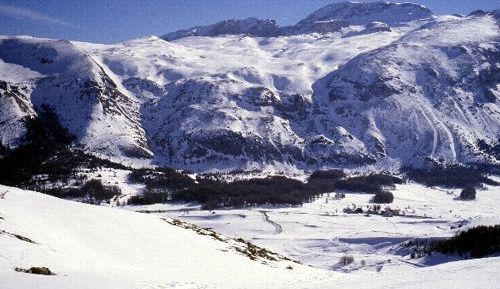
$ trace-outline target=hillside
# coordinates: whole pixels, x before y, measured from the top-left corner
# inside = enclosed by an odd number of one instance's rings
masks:
[[[213,235],[198,234],[186,223],[180,227],[178,223],[152,215],[141,214],[117,209],[93,206],[58,199],[37,193],[4,186],[0,186],[0,246],[1,250],[0,269],[0,289],[57,288],[212,288],[369,288],[443,288],[451,286],[455,288],[493,288],[498,281],[497,275],[500,265],[498,258],[490,258],[455,262],[424,268],[395,267],[378,273],[364,272],[353,274],[336,273],[315,269],[288,261],[272,261],[259,256],[254,260],[235,248],[245,249],[246,243],[217,234]],[[46,276],[17,272],[14,268],[27,269],[33,267],[48,267],[54,275]],[[401,274],[406,276],[403,280]]]
[[[330,275],[289,261],[274,261],[257,255],[255,261],[245,255],[246,244],[217,234],[213,236],[200,234],[192,230],[173,225],[172,220],[116,209],[98,207],[58,199],[33,192],[0,186],[0,244],[2,258],[0,258],[0,288],[154,288],[256,288],[277,288],[281,287],[300,288],[317,278],[322,279]],[[48,267],[56,276],[41,276],[13,271],[16,268],[28,269],[32,267]],[[277,260],[280,256],[268,255]],[[290,265],[294,270],[287,269]]]

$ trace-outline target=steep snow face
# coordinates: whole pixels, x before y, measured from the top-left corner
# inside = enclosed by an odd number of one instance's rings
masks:
[[[34,114],[34,112],[29,96],[31,92],[30,85],[22,82],[9,82],[0,80],[0,111],[2,112],[0,116],[0,123],[2,128],[2,132],[0,140],[1,144],[11,147],[15,147],[22,143],[22,138],[25,133],[25,127],[22,120],[26,117]],[[24,70],[20,68],[18,72],[22,72]],[[3,69],[7,66],[2,63]]]
[[[431,11],[424,6],[410,3],[393,3],[379,1],[381,2],[348,2],[334,3],[321,8],[311,14],[303,20],[298,23],[297,26],[308,26],[318,22],[337,21],[344,21],[351,25],[365,25],[377,21],[384,22],[390,25],[400,25],[412,21],[431,18],[433,15]]]
[[[320,109],[325,108],[325,120],[339,119],[347,129],[368,144],[373,154],[389,155],[420,166],[426,158],[448,162],[496,161],[493,155],[481,154],[480,141],[492,146],[497,145],[500,134],[500,111],[498,105],[500,74],[499,34],[494,22],[488,17],[470,17],[472,18],[431,22],[390,45],[358,56],[328,76],[315,87],[315,100]],[[332,128],[325,125],[326,132]]]
[[[1,135],[3,144],[15,145],[23,129],[21,119],[26,116],[35,115],[36,109],[44,105],[52,107],[59,116],[61,123],[77,136],[80,142],[96,153],[102,152],[109,156],[145,156],[150,154],[145,139],[144,132],[139,122],[138,105],[133,98],[121,92],[102,66],[89,55],[68,41],[49,40],[26,37],[0,39],[0,53],[2,73],[0,75],[0,85],[2,112],[2,117],[7,120],[6,133]]]

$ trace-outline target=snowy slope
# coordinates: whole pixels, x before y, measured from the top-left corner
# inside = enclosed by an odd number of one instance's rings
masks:
[[[350,25],[366,25],[373,22],[381,21],[391,25],[401,25],[411,21],[432,18],[434,14],[429,9],[421,5],[410,3],[395,3],[379,1],[369,2],[358,2],[351,1],[347,2],[333,3],[323,7],[312,13],[296,25],[310,25],[313,23],[341,20],[346,22]]]
[[[500,257],[455,262],[424,268],[405,266],[392,266],[389,270],[367,271],[350,274],[321,270],[287,261],[272,261],[258,257],[255,261],[236,251],[235,247],[242,248],[241,242],[220,235],[216,238],[174,225],[157,216],[87,205],[59,199],[37,193],[0,185],[0,289],[63,288],[107,288],[111,289],[158,288],[305,288],[312,289],[319,288],[451,288],[463,289],[480,288],[494,288],[499,281]],[[35,266],[45,266],[57,275],[49,276],[34,275],[15,271],[16,267],[26,269]],[[299,237],[303,230],[294,233]],[[292,270],[285,268],[292,265]]]
[[[125,43],[121,46],[99,47],[94,53],[102,56],[102,62],[124,79],[124,86],[144,100],[142,110],[144,127],[148,133],[150,144],[163,164],[199,170],[210,168],[233,169],[257,167],[261,164],[288,164],[292,166],[304,167],[309,160],[314,162],[315,154],[323,148],[310,148],[311,152],[305,152],[305,147],[314,142],[315,119],[312,102],[313,83],[331,70],[359,53],[390,43],[401,36],[400,31],[341,39],[336,37],[320,38],[308,35],[293,36],[284,38],[255,38],[235,36],[216,38],[194,37],[181,39],[175,43],[166,42],[154,37]],[[360,149],[354,148],[344,152],[357,161]]]
[[[138,156],[146,156],[150,154],[140,120],[137,103],[133,97],[122,92],[103,67],[96,62],[93,57],[70,42],[61,40],[38,39],[30,37],[2,37],[0,41],[0,58],[2,59],[0,79],[0,89],[2,93],[1,104],[2,111],[8,112],[17,109],[18,113],[11,113],[2,117],[8,118],[8,126],[4,143],[15,144],[22,131],[21,121],[23,117],[35,114],[37,109],[44,105],[52,107],[59,116],[62,124],[78,137],[79,142],[87,146],[91,151],[111,156],[127,155],[131,157]],[[10,134],[18,138],[7,138]]]
[[[65,125],[78,135],[81,143],[92,152],[109,157],[152,157],[152,163],[196,171],[251,169],[255,168],[286,172],[327,167],[357,167],[369,165],[385,168],[403,165],[418,166],[434,161],[449,163],[499,163],[494,149],[500,137],[498,50],[499,40],[498,13],[477,13],[468,17],[434,16],[427,8],[417,5],[379,2],[361,3],[348,2],[325,6],[294,26],[276,28],[274,22],[254,19],[227,21],[178,33],[167,41],[154,36],[112,45],[103,45],[22,37],[3,37],[0,46],[0,93],[1,125],[3,129],[1,139],[4,144],[17,144],[24,131],[20,118],[33,114],[38,105],[45,103],[55,107]],[[276,35],[265,32],[269,28],[279,30]]]
[[[302,288],[310,282],[314,283],[333,275],[288,261],[272,261],[258,257],[252,260],[234,248],[243,246],[235,241],[220,241],[211,236],[199,235],[194,231],[175,226],[157,217],[115,209],[96,207],[58,199],[37,193],[1,186],[0,191],[4,198],[0,199],[0,288],[139,288],[256,288],[277,288],[281,287]],[[38,276],[14,271],[14,267],[27,268],[44,265],[54,272],[55,276]],[[26,237],[34,243],[18,239],[14,235]],[[227,240],[222,236],[218,236],[222,240]],[[285,268],[292,265],[292,270]]]
[[[499,72],[500,50],[498,27],[491,17],[471,17],[462,19],[440,19],[423,26],[388,46],[359,55],[317,83],[315,96],[317,105],[325,114],[325,121],[340,117],[342,125],[365,144],[371,144],[371,153],[383,156],[396,156],[405,163],[421,164],[427,158],[447,162],[495,162],[495,157],[480,153],[479,142],[483,141],[491,146],[496,146],[500,137],[500,109],[498,105],[500,76]],[[329,137],[330,125],[325,125],[324,134]]]

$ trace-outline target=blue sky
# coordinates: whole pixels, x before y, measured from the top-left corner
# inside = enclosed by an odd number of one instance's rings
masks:
[[[342,2],[333,0],[162,0],[85,0],[0,0],[0,35],[31,35],[40,37],[59,38],[104,43],[112,43],[152,35],[161,35],[168,32],[193,26],[210,24],[225,19],[238,19],[252,16],[260,18],[267,18],[276,19],[279,25],[287,25],[295,23],[316,9],[333,2]],[[491,10],[500,8],[500,0],[415,0],[415,2],[425,5],[438,14],[451,14],[455,13],[466,14],[475,9]]]

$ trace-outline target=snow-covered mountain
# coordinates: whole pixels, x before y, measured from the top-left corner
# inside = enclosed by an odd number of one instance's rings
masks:
[[[252,17],[241,20],[226,20],[207,26],[199,26],[184,30],[175,31],[162,36],[163,39],[170,41],[185,37],[194,36],[216,36],[233,34],[231,35],[245,34],[250,36],[269,37],[277,36],[279,34],[280,28],[274,20],[265,19],[263,20]]]
[[[303,20],[296,24],[299,26],[307,26],[318,22],[339,21],[344,21],[351,25],[366,25],[373,22],[381,21],[391,25],[403,25],[412,21],[432,18],[433,14],[429,9],[424,6],[411,3],[393,3],[379,1],[381,2],[344,2],[331,4],[319,9],[311,14]]]
[[[141,126],[137,100],[114,82],[104,67],[94,60],[92,56],[69,41],[61,40],[38,39],[28,37],[0,38],[0,54],[1,62],[0,90],[2,94],[0,101],[0,110],[7,113],[2,115],[2,126],[5,121],[5,135],[2,134],[2,143],[10,145],[16,145],[23,133],[23,126],[19,123],[20,118],[34,113],[36,107],[46,104],[53,108],[60,118],[62,124],[78,137],[80,142],[96,153],[102,152],[107,155],[116,155],[120,150],[131,156],[140,156],[145,157],[150,155],[144,131]]]
[[[91,152],[120,160],[152,157],[153,163],[198,171],[265,168],[276,170],[311,169],[336,166],[347,167],[374,165],[383,167],[404,165],[419,166],[430,162],[498,163],[498,149],[500,134],[500,113],[498,103],[500,95],[499,12],[475,13],[469,16],[435,16],[421,5],[378,2],[363,3],[347,2],[329,5],[314,12],[296,25],[281,27],[271,20],[246,19],[225,21],[212,25],[170,33],[162,37],[149,37],[112,45],[105,45],[23,37],[1,37],[0,42],[0,120],[2,144],[17,145],[24,132],[22,117],[33,114],[43,103],[54,107],[63,122]]]

